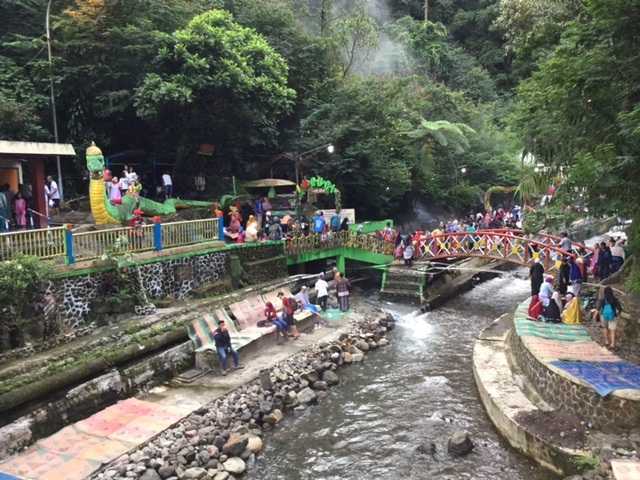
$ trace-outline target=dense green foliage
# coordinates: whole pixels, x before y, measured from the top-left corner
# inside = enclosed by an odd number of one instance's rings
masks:
[[[640,64],[638,60],[640,0],[429,0],[428,21],[424,22],[425,0],[55,0],[52,13],[53,73],[62,140],[73,142],[80,151],[93,138],[109,153],[125,150],[144,150],[146,157],[176,165],[176,172],[205,170],[209,175],[251,177],[269,175],[274,159],[293,158],[297,153],[330,142],[337,146],[333,155],[322,152],[306,160],[305,173],[331,179],[343,193],[344,205],[357,208],[365,216],[392,215],[417,199],[459,210],[481,207],[483,192],[493,185],[516,186],[518,194],[532,204],[547,180],[533,179],[530,167],[519,167],[520,152],[530,153],[563,180],[556,212],[562,212],[565,204],[594,212],[637,216],[640,133]],[[49,105],[49,73],[43,23],[47,0],[4,0],[0,10],[0,138],[51,140],[51,115]],[[215,157],[203,159],[195,154],[201,142],[216,144]],[[283,172],[293,176],[292,163]]]

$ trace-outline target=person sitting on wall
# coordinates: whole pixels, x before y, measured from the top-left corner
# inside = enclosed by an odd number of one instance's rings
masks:
[[[267,327],[272,325],[276,326],[276,334],[279,343],[282,337],[286,341],[289,328],[289,326],[283,318],[279,317],[277,312],[272,302],[267,302],[265,306],[265,320],[258,322],[258,327]]]
[[[287,324],[291,332],[291,336],[295,339],[299,338],[300,334],[295,323],[294,314],[298,307],[296,300],[294,298],[286,296],[283,292],[279,292],[277,295],[282,302],[283,306],[283,318]]]
[[[234,369],[241,369],[245,367],[239,364],[239,355],[232,347],[230,335],[224,320],[219,320],[218,327],[213,333],[213,338],[215,343],[216,349],[222,368],[222,374],[224,377],[227,373],[227,361],[229,356],[232,356],[234,367]]]

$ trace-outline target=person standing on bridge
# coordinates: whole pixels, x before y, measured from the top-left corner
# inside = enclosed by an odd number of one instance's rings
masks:
[[[572,252],[572,242],[569,238],[567,232],[562,232],[561,234],[561,238],[560,243],[559,245],[561,249],[568,253]]]
[[[544,279],[544,268],[541,263],[539,258],[536,258],[530,268],[529,276],[531,281],[531,297],[538,295],[539,291]]]
[[[573,257],[569,257],[569,262],[570,272],[569,281],[570,285],[569,290],[574,296],[574,297],[578,297],[580,293],[581,287],[583,280],[583,275],[580,267]]]

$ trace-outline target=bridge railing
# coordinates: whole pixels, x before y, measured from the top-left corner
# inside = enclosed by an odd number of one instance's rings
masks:
[[[30,255],[45,259],[57,257],[61,257],[65,255],[65,227],[51,228],[10,232],[0,234],[0,261],[10,260],[20,255]]]
[[[418,246],[418,257],[425,259],[443,259],[457,257],[480,257],[502,259],[525,265],[533,259],[539,259],[544,265],[546,270],[552,270],[557,268],[559,259],[564,256],[570,256],[576,258],[574,254],[563,250],[558,246],[527,238],[514,235],[510,232],[506,233],[492,231],[488,232],[481,232],[474,233],[453,233],[437,235],[425,238]]]
[[[45,259],[55,259],[64,260],[67,264],[99,258],[107,254],[137,253],[189,245],[223,239],[222,219],[213,218],[209,219],[177,222],[148,224],[135,227],[123,227],[81,232],[73,230],[71,224],[64,227],[11,232],[0,234],[0,261],[9,260],[21,254],[30,255]]]
[[[387,255],[393,255],[394,245],[384,240],[373,234],[364,234],[351,231],[341,231],[339,232],[331,232],[322,235],[316,234],[289,238],[285,240],[285,253],[288,255],[297,255],[316,251],[340,248],[355,248],[365,250],[369,252]]]

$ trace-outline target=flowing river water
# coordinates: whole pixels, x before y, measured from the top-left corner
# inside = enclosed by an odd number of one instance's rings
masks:
[[[544,480],[556,478],[513,450],[498,435],[481,405],[473,378],[471,358],[474,340],[480,331],[498,316],[515,308],[516,303],[528,297],[529,283],[508,274],[483,283],[433,312],[419,314],[411,307],[388,304],[383,305],[400,317],[390,345],[369,355],[364,362],[340,371],[341,384],[330,391],[329,397],[297,417],[290,417],[275,431],[267,435],[265,451],[249,475],[249,479],[274,480],[364,480],[473,479]],[[471,435],[476,446],[472,453],[462,458],[452,458],[446,452],[448,437],[456,430],[467,430]],[[425,443],[429,447],[435,443],[435,453],[419,453],[415,447]]]

